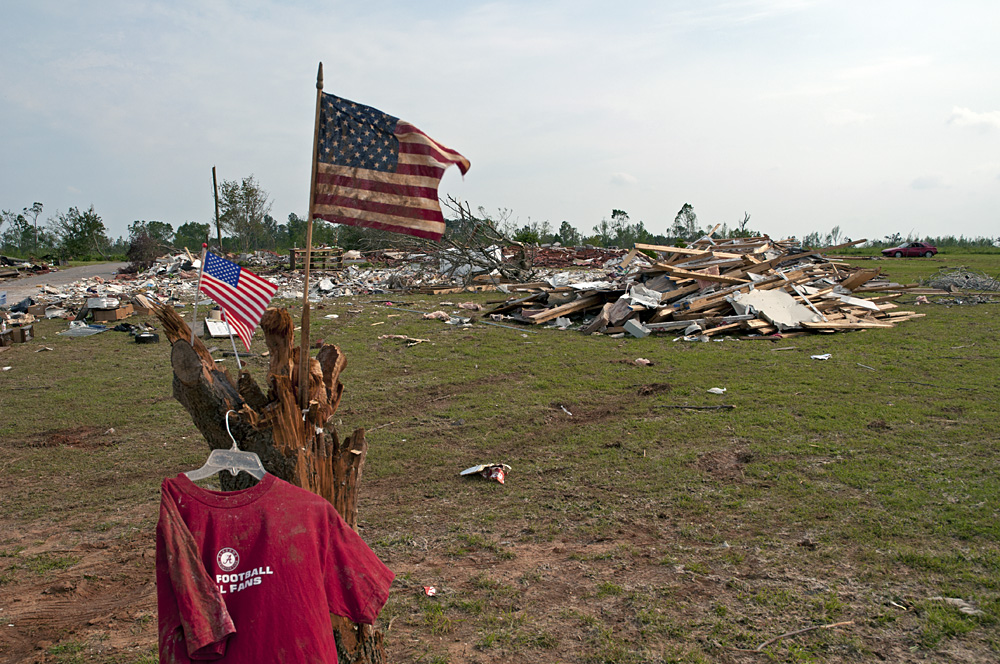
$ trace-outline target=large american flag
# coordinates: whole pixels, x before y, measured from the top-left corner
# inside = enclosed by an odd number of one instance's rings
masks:
[[[469,159],[435,141],[414,126],[371,107],[323,93],[320,110],[316,186],[313,196],[315,217],[332,222],[397,232],[438,240],[442,237],[445,225],[438,198],[438,185],[447,167],[455,163],[464,175],[470,167]]]
[[[225,320],[236,332],[249,351],[250,341],[268,304],[278,289],[276,285],[266,280],[234,263],[209,252],[206,257],[199,288],[221,306]]]

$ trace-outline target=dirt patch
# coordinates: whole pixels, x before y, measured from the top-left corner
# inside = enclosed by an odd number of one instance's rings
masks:
[[[698,468],[717,479],[725,481],[741,481],[745,479],[743,470],[744,466],[753,460],[753,454],[746,448],[742,448],[701,453],[698,457],[697,464]]]
[[[152,533],[139,531],[129,524],[153,517],[153,507],[122,515],[122,522],[101,532],[73,536],[57,525],[36,528],[5,539],[0,550],[0,576],[2,583],[4,625],[14,625],[0,632],[0,661],[22,664],[69,660],[53,660],[49,649],[58,644],[98,644],[107,661],[127,661],[112,658],[113,654],[150,652],[156,645],[155,560]]]
[[[866,426],[869,430],[878,431],[890,431],[892,427],[884,420],[880,419],[876,419],[868,423]]]
[[[643,385],[638,390],[638,394],[641,396],[652,396],[658,394],[668,393],[672,388],[671,384],[663,383],[655,383],[653,384]]]
[[[82,449],[104,447],[113,445],[115,430],[89,426],[80,426],[66,429],[43,431],[20,441],[14,441],[12,447],[66,447]]]

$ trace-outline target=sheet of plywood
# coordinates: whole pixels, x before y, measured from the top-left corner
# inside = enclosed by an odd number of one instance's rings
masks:
[[[747,312],[748,307],[753,307],[763,318],[782,330],[799,328],[803,322],[815,322],[821,317],[807,307],[796,301],[794,297],[783,290],[775,289],[773,290],[756,290],[745,293],[736,293],[728,298],[737,312],[742,314]]]

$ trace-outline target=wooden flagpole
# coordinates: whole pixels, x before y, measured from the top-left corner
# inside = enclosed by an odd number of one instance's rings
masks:
[[[201,296],[200,291],[200,287],[203,275],[205,262],[207,255],[207,243],[203,243],[201,258],[201,262],[198,281],[193,306],[193,315],[192,319],[190,343],[193,348],[194,343],[195,333],[195,326],[197,322],[197,306],[198,300]]]
[[[309,344],[310,330],[309,279],[311,260],[312,238],[316,183],[317,173],[319,126],[323,87],[323,73],[322,62],[319,62],[316,86],[317,90],[314,130],[314,136],[308,219],[306,241],[306,252],[304,269],[303,304],[300,336],[301,340],[299,362],[299,390],[298,394],[300,406],[304,411],[308,406],[309,387],[308,383],[309,371]]]

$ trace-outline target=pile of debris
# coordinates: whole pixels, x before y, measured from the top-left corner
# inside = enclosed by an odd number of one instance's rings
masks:
[[[512,298],[489,312],[492,319],[532,324],[553,323],[562,328],[576,327],[586,333],[627,333],[640,338],[656,332],[670,332],[688,340],[706,340],[718,334],[741,334],[754,337],[892,327],[898,322],[924,315],[900,310],[893,301],[902,293],[885,291],[906,289],[898,284],[871,284],[881,269],[860,269],[824,257],[820,252],[865,241],[859,241],[820,250],[804,250],[791,241],[775,241],[765,236],[718,240],[704,238],[685,248],[639,244],[619,263],[619,269],[629,266],[642,250],[657,256],[650,263],[612,280],[573,283],[557,286],[518,285],[509,290],[526,294]],[[861,298],[862,294],[883,293]]]
[[[551,246],[541,246],[534,257],[534,266],[541,268],[583,268],[612,265],[615,263],[615,258],[620,259],[628,253],[626,249],[612,249],[589,246],[579,247],[565,247],[555,245]]]
[[[0,255],[0,281],[8,279],[15,279],[21,276],[47,273],[57,268],[49,264],[41,263],[34,263],[21,259]]]
[[[958,292],[967,293],[971,291],[981,291],[1000,292],[1000,280],[989,277],[986,273],[973,271],[963,267],[956,268],[943,268],[925,280],[925,284],[931,288],[938,289],[952,293]]]

